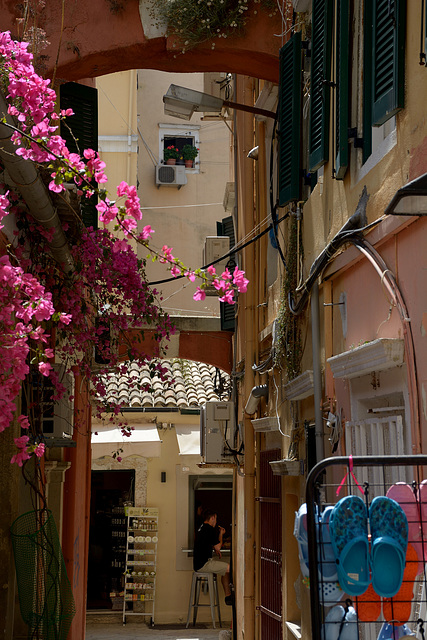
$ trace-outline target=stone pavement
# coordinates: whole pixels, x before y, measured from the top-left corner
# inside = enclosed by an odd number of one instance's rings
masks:
[[[212,626],[198,625],[194,629],[191,625],[187,630],[184,625],[159,625],[151,628],[144,623],[127,622],[125,626],[120,622],[116,621],[108,623],[102,622],[93,622],[89,620],[86,627],[86,640],[193,640],[231,640],[232,636],[230,632],[223,628],[212,629]]]

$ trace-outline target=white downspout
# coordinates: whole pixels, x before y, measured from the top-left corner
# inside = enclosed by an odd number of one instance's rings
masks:
[[[312,349],[313,371],[314,397],[315,423],[316,463],[320,462],[324,457],[323,425],[322,404],[322,383],[320,353],[320,325],[319,302],[319,287],[317,279],[311,289],[311,311],[312,333]]]
[[[47,230],[54,228],[54,232],[50,247],[54,259],[61,265],[65,272],[73,271],[74,265],[68,243],[55,208],[54,208],[47,188],[43,182],[33,162],[23,159],[16,154],[16,147],[11,140],[13,130],[0,122],[0,156],[10,178],[10,184],[20,192],[25,201],[32,216]],[[7,112],[8,106],[2,92],[0,92],[0,114],[6,117],[6,121],[15,126],[13,119]]]

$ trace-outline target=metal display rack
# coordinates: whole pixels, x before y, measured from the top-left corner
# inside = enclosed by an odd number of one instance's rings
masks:
[[[392,485],[403,482],[410,486],[415,496],[420,514],[425,513],[424,508],[420,509],[418,490],[422,481],[427,478],[427,455],[402,455],[400,456],[366,456],[329,458],[318,463],[308,474],[306,489],[308,551],[310,572],[310,592],[312,640],[324,640],[325,619],[332,605],[322,600],[323,589],[322,580],[324,569],[319,551],[322,544],[321,526],[316,524],[327,505],[334,505],[346,495],[357,495],[363,499],[367,509],[375,496],[384,496]],[[421,640],[425,640],[425,627],[427,620],[427,580],[425,563],[424,570],[411,583],[406,591],[407,595],[388,599],[382,598],[375,615],[382,609],[378,616],[370,619],[365,615],[362,620],[357,616],[357,637],[361,640],[376,640],[383,624],[388,619],[384,617],[384,605],[387,600],[389,606],[404,604],[409,615],[405,619],[406,630]],[[344,606],[352,605],[357,612],[358,608],[372,603],[364,597],[364,602],[359,602],[360,596],[356,596],[351,599],[346,596],[335,603]],[[402,637],[402,621],[398,620],[392,609],[389,615],[392,638]],[[420,536],[424,557],[427,558],[427,519],[421,515],[420,522]],[[407,543],[417,543],[409,537]]]
[[[126,618],[133,615],[150,616],[150,626],[154,626],[154,617],[158,531],[158,508],[150,507],[127,507],[125,511],[127,518],[126,558],[123,610],[123,624],[126,625]]]

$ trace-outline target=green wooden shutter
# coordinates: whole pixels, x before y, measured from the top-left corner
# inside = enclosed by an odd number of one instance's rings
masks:
[[[85,149],[91,149],[98,150],[98,102],[96,89],[75,83],[67,83],[60,86],[60,109],[72,108],[74,115],[66,118],[65,123],[61,122],[61,136],[65,139],[69,152],[82,154]],[[96,209],[97,198],[95,194],[90,200],[82,199],[81,208],[82,219],[85,226],[98,227],[98,213]]]
[[[406,13],[406,0],[374,0],[373,7],[372,98],[372,126],[380,126],[404,106],[404,82]]]
[[[309,171],[314,172],[328,161],[329,151],[329,125],[330,103],[330,87],[324,83],[330,81],[332,31],[332,0],[313,0],[312,11],[312,52],[311,75],[311,94],[309,158]]]
[[[296,32],[280,51],[279,114],[279,205],[284,206],[292,201],[300,199],[300,155],[301,107],[301,32]]]
[[[338,179],[343,179],[347,169],[349,160],[349,145],[348,138],[349,116],[349,5],[348,0],[337,0],[337,13],[336,68],[337,85],[336,90],[336,170],[335,177]]]
[[[372,153],[372,59],[373,9],[373,0],[365,0],[364,5],[363,24],[363,45],[364,49],[363,54],[363,139],[362,160],[364,164]]]
[[[221,330],[235,331],[235,305],[231,305],[220,301],[220,312]],[[217,235],[222,236],[228,236],[230,239],[230,247],[235,246],[235,240],[234,225],[232,216],[229,216],[217,222]],[[229,259],[228,269],[232,272],[236,266],[235,257],[233,253]]]

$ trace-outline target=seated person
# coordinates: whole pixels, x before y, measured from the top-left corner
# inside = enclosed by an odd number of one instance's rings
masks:
[[[230,569],[229,564],[221,560],[221,550],[225,530],[222,526],[217,528],[217,515],[213,510],[205,509],[203,523],[197,531],[194,546],[193,566],[195,571],[212,573],[220,575],[225,594],[225,603],[231,605],[232,599],[230,584]],[[211,557],[214,550],[219,559]]]

